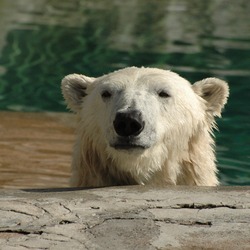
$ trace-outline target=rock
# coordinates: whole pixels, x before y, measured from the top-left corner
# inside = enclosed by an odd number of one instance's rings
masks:
[[[0,190],[0,208],[1,212],[0,225],[0,249],[107,249],[250,249],[250,187],[220,187],[216,188],[196,187],[184,187],[180,186],[172,187],[130,186],[124,187],[115,187],[91,189],[48,189]]]

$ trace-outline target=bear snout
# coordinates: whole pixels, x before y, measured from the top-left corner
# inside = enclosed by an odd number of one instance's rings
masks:
[[[137,110],[128,110],[130,111],[122,112],[117,112],[113,124],[116,134],[122,137],[133,137],[137,136],[143,131],[145,124],[145,122],[143,121],[141,112]]]

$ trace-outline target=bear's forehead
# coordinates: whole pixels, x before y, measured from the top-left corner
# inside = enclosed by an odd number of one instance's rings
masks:
[[[105,76],[110,80],[123,79],[129,79],[134,80],[135,83],[138,80],[144,80],[148,78],[152,79],[151,80],[155,78],[172,77],[177,77],[179,76],[175,73],[167,70],[163,70],[154,68],[146,68],[128,67],[130,68],[125,68],[111,73]]]
[[[176,86],[176,87],[180,86],[182,87],[186,86],[186,87],[190,88],[190,83],[185,79],[179,76],[178,74],[171,71],[153,68],[143,68],[131,67],[123,69],[110,73],[98,79],[103,84],[107,85],[112,84],[110,85],[117,84],[126,85],[138,87],[138,85],[146,85],[144,84],[150,85],[154,84],[155,85]]]

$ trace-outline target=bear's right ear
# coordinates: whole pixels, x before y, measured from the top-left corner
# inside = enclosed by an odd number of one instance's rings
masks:
[[[87,91],[88,86],[92,84],[95,79],[96,78],[88,77],[83,75],[77,74],[70,74],[63,78],[61,86],[63,95],[66,102],[68,106],[72,111],[76,112],[80,110],[80,107],[83,101],[83,99],[87,94],[86,89]]]
[[[221,115],[221,111],[226,103],[227,103],[227,99],[229,95],[229,89],[228,84],[224,81],[217,78],[207,78],[193,84],[192,87],[195,93],[199,95],[201,97],[206,101],[207,111],[209,113],[213,115],[213,116],[217,116],[220,117]]]

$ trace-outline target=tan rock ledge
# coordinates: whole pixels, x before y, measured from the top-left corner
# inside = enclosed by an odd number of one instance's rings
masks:
[[[127,186],[125,187],[118,187],[91,189],[50,189],[0,190],[0,249],[27,249],[120,249],[235,249],[250,249],[250,187],[225,187],[213,188],[191,187],[172,187],[160,188],[145,186]]]

